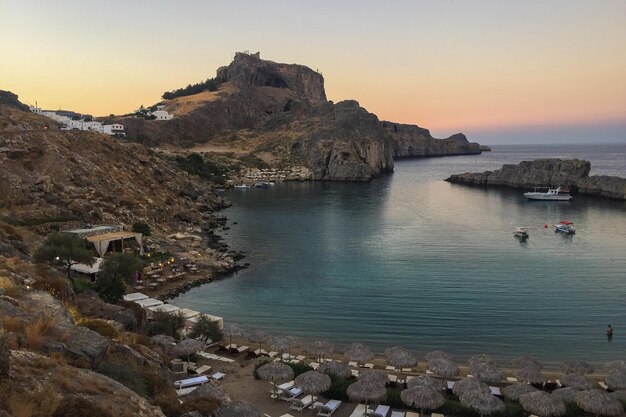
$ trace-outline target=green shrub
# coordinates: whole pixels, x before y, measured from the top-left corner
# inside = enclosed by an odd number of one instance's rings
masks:
[[[349,401],[347,394],[347,387],[356,381],[355,377],[344,378],[340,378],[334,375],[330,375],[331,381],[331,387],[326,391],[321,394],[325,397],[335,399],[343,401]]]
[[[385,404],[391,407],[396,408],[406,408],[406,406],[402,401],[400,395],[401,390],[398,388],[392,387],[394,388],[388,387],[387,390],[387,397],[386,402]]]
[[[209,339],[214,343],[222,340],[223,335],[221,330],[217,322],[211,321],[207,315],[201,314],[191,330],[190,337],[194,338],[203,337],[206,343]]]
[[[213,78],[214,79],[207,79],[206,81],[195,84],[188,84],[187,87],[181,88],[163,93],[162,98],[168,100],[174,99],[174,98],[192,95],[200,93],[206,91],[217,91],[219,84],[220,84],[217,79]]]
[[[146,223],[142,222],[135,222],[132,227],[132,231],[136,233],[141,233],[145,236],[150,236],[151,234],[151,230],[150,226]]]
[[[449,399],[445,401],[443,406],[439,408],[439,411],[445,415],[453,415],[456,417],[480,417],[479,413],[470,408],[466,407],[456,400]]]
[[[149,323],[147,330],[148,336],[154,336],[160,334],[165,334],[175,338],[175,339],[179,339],[179,331],[183,328],[185,321],[184,317],[180,314],[176,314],[161,312],[155,312],[152,317],[152,319]]]
[[[294,373],[294,377],[295,377],[303,373],[309,371],[314,369],[308,365],[303,364],[299,363],[293,364],[295,363],[289,363],[286,365],[288,365],[293,369]]]

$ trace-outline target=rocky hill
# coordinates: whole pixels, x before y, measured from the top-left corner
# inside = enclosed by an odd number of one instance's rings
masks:
[[[147,120],[133,117],[106,119],[124,124],[129,137],[150,145],[172,144],[183,147],[190,147],[197,144],[208,143],[242,149],[255,155],[264,152],[272,155],[272,162],[279,166],[303,166],[309,169],[311,180],[350,180],[365,181],[393,170],[393,158],[454,155],[480,153],[479,145],[468,142],[464,136],[459,134],[443,140],[434,139],[427,130],[412,126],[380,121],[374,114],[368,112],[355,101],[333,102],[327,100],[322,75],[302,65],[283,64],[261,59],[258,54],[237,53],[230,65],[218,69],[216,79],[220,83],[217,91],[195,94],[161,102],[176,117],[168,121]]]
[[[567,160],[555,159],[539,159],[532,161],[523,161],[517,165],[511,164],[503,165],[501,169],[479,173],[467,173],[451,175],[446,181],[460,184],[486,186],[501,186],[513,188],[530,189],[534,187],[549,187],[569,186],[573,192],[615,199],[626,200],[626,179],[613,176],[589,176],[591,165],[589,161],[574,159]]]

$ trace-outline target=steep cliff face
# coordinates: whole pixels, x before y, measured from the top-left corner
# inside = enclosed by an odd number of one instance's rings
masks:
[[[153,121],[134,118],[113,119],[125,125],[128,136],[150,145],[171,144],[184,147],[207,143],[245,150],[253,154],[262,152],[271,154],[278,165],[300,164],[309,168],[313,180],[348,180],[365,181],[393,170],[393,157],[440,156],[480,152],[478,145],[469,143],[462,134],[443,140],[433,139],[427,130],[412,126],[383,122],[351,100],[336,104],[326,100],[323,75],[304,66],[278,63],[260,59],[258,54],[237,53],[230,65],[218,69],[216,78],[220,83],[218,91],[177,98],[161,103],[176,116],[171,121]]]
[[[469,142],[463,134],[459,133],[444,139],[434,139],[428,130],[415,125],[400,124],[386,121],[382,121],[382,125],[385,131],[391,138],[393,142],[393,155],[395,159],[404,158],[423,157],[444,156],[466,154],[481,154],[481,149],[478,143]]]
[[[524,161],[517,165],[507,164],[498,170],[479,173],[467,173],[451,175],[446,181],[462,184],[486,186],[500,186],[529,189],[533,187],[549,187],[568,186],[578,193],[616,199],[626,200],[626,179],[612,176],[589,176],[591,165],[589,161],[574,159],[569,160],[553,159],[540,159],[532,161]]]

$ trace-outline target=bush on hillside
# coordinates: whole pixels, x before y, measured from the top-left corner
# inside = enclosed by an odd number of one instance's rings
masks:
[[[206,81],[195,84],[188,84],[188,87],[181,88],[163,93],[162,98],[168,100],[170,100],[179,97],[187,96],[200,93],[206,91],[217,91],[219,84],[216,79],[207,79]]]
[[[146,223],[142,222],[135,222],[132,227],[132,231],[136,233],[141,233],[145,236],[150,236],[151,234],[151,230],[150,226]]]

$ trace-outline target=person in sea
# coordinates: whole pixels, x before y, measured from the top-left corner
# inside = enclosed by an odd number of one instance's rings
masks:
[[[606,331],[607,336],[612,336],[613,334],[613,329],[611,325],[609,324]]]

